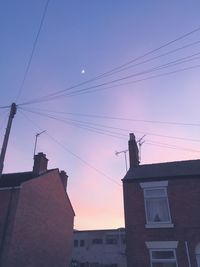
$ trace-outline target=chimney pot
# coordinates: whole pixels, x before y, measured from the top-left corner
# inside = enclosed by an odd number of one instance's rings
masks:
[[[47,159],[45,154],[41,152],[39,153],[38,154],[34,156],[34,160],[33,173],[36,175],[40,175],[46,172],[47,171],[48,159]]]
[[[60,172],[60,177],[63,184],[65,191],[67,187],[68,176],[64,170],[63,170],[61,171]]]

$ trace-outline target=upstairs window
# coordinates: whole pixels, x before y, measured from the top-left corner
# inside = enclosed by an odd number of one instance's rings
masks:
[[[151,225],[152,227],[158,225],[161,227],[164,226],[168,227],[172,227],[169,206],[167,192],[167,181],[161,182],[163,181],[159,182],[154,182],[142,183],[140,184],[143,189],[144,194],[144,198],[145,210],[147,226]]]
[[[144,195],[146,211],[146,218],[148,223],[167,222],[167,223],[171,221],[170,218],[169,208],[167,195],[166,188],[156,188],[154,189],[144,189]]]

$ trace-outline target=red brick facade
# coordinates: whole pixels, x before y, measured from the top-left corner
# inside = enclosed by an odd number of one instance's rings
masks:
[[[123,181],[125,218],[127,253],[127,263],[128,267],[166,266],[164,265],[153,264],[150,255],[150,249],[148,244],[156,244],[156,246],[163,243],[165,247],[155,247],[159,250],[166,250],[166,244],[176,242],[178,246],[174,249],[176,256],[176,261],[167,266],[190,267],[197,267],[197,256],[195,252],[198,244],[200,244],[200,160],[195,161],[183,161],[177,162],[146,165],[139,165],[129,170]],[[164,224],[160,227],[161,223],[155,224],[148,227],[145,209],[144,191],[143,186],[162,182],[167,184],[166,189],[171,217],[170,225]]]
[[[2,236],[2,232],[6,233],[5,239],[2,243],[1,252],[1,259],[0,266],[3,267],[41,267],[45,266],[52,267],[66,267],[70,264],[73,242],[73,230],[74,212],[64,187],[58,169],[54,169],[56,170],[48,171],[37,177],[23,182],[20,186],[13,191],[15,195],[13,195],[17,201],[12,201],[9,208],[10,214],[7,214],[9,202],[10,192],[9,188],[0,191],[0,200],[4,198],[5,207],[1,205],[0,213],[0,217],[5,222],[7,215],[7,229],[1,225],[0,230],[1,238]]]

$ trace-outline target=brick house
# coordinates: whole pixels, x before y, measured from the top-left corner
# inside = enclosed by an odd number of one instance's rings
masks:
[[[151,164],[139,165],[138,148],[133,134],[130,134],[129,147],[130,168],[123,179],[124,208],[125,218],[127,253],[127,267],[133,267],[200,267],[200,160],[193,160]]]
[[[73,232],[74,212],[68,196],[66,192],[67,180],[68,177],[64,171],[59,172],[58,169],[47,170],[47,165],[48,161],[46,157],[42,152],[35,156],[33,170],[29,172],[5,174],[0,177],[0,267],[42,267],[46,266],[51,267],[64,267],[68,266],[71,260],[71,256],[73,244]]]
[[[125,244],[125,228],[120,228],[118,229],[114,229],[92,230],[74,230],[74,244],[73,255],[72,266],[81,267],[126,267]]]

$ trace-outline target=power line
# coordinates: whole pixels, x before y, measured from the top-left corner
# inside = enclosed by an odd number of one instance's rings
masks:
[[[36,110],[32,108],[31,109],[22,107],[20,108],[23,109],[23,110],[31,112],[37,112],[39,111],[44,113],[45,112],[49,113],[62,114],[70,115],[75,116],[85,117],[99,119],[116,120],[125,121],[140,122],[144,123],[163,124],[172,125],[185,126],[189,126],[200,127],[200,123],[189,123],[173,121],[168,121],[150,120],[141,119],[131,118],[117,117],[105,115],[89,114],[77,113],[58,111],[52,110],[48,110],[37,108],[37,110]]]
[[[128,62],[110,70],[110,71],[105,72],[102,74],[95,77],[91,79],[73,86],[67,88],[62,90],[60,90],[54,93],[52,93],[42,97],[33,99],[33,100],[22,103],[21,104],[21,105],[30,104],[47,101],[48,98],[48,100],[56,97],[56,96],[61,94],[69,90],[74,89],[81,86],[96,80],[101,77],[102,77],[106,74],[112,73],[112,72],[117,70],[136,61],[145,57],[153,53],[178,41],[187,37],[192,34],[196,33],[196,32],[200,31],[200,27],[199,27],[195,29],[183,35],[182,35],[175,39],[169,42],[168,42],[161,46],[146,53],[141,56],[135,58]]]
[[[8,105],[6,106],[0,106],[0,109],[5,109],[10,108],[10,104],[8,107]]]
[[[4,126],[7,119],[7,117],[9,113],[8,113],[6,109],[1,115],[4,116],[4,119],[1,121],[0,130],[1,131],[3,127]],[[7,114],[6,115],[6,116],[3,115]]]
[[[79,128],[86,129],[94,132],[93,130],[95,130],[95,132],[114,137],[120,138],[122,139],[126,138],[127,135],[125,135],[120,133],[112,132],[105,129],[108,129],[124,131],[127,133],[129,132],[133,132],[133,129],[125,129],[117,127],[110,126],[96,123],[88,122],[77,120],[73,120],[66,118],[62,118],[50,116],[47,114],[42,113],[40,112],[32,111],[27,109],[21,108],[22,110],[30,112],[43,116],[65,123],[75,126]],[[134,129],[134,133],[135,132],[151,136],[161,137],[164,138],[180,140],[194,142],[200,142],[200,139],[196,139],[180,137],[175,136],[163,135],[146,131],[143,131]],[[100,127],[101,128],[96,128],[96,127]],[[112,135],[114,134],[116,135],[114,136]],[[118,136],[116,136],[117,133]]]
[[[56,143],[63,149],[72,155],[84,164],[98,173],[103,176],[107,179],[119,186],[121,187],[121,185],[112,178],[92,165],[73,152],[66,147],[66,146],[51,135],[49,135],[46,131],[46,135]],[[181,147],[174,146],[164,143],[153,142],[149,140],[146,144],[157,146],[159,146],[167,148],[182,150],[186,150],[192,152],[197,152],[199,153],[200,151],[196,150],[189,149]],[[22,110],[20,110],[20,113],[32,124],[36,124],[26,116]],[[37,124],[37,128],[38,126],[41,131],[41,126],[40,128]]]
[[[51,116],[47,114],[43,114],[39,112],[30,111],[29,109],[29,112],[42,116],[58,121],[64,123],[86,130],[108,136],[113,137],[120,139],[126,139],[127,136],[117,132],[115,132],[108,130],[100,128],[97,128],[98,126],[102,127],[102,125],[94,124],[88,122],[84,122],[67,119],[65,117],[65,119]],[[108,128],[113,129],[118,129],[120,128],[111,127],[107,127]],[[27,111],[26,110],[21,108],[21,110]],[[106,127],[104,126],[105,129]],[[97,127],[95,127],[96,125]]]
[[[146,144],[162,147],[172,149],[179,150],[183,150],[191,152],[200,153],[200,150],[198,150],[182,147],[173,145],[165,143],[152,141],[150,140],[146,140],[148,141],[144,143]]]
[[[49,133],[45,132],[46,135],[52,140],[56,143],[63,149],[76,158],[91,169],[92,169],[96,172],[103,176],[108,180],[112,182],[121,187],[122,185],[117,182],[112,178],[100,170],[89,163],[73,152],[69,149],[62,143],[55,138],[51,135]],[[20,111],[26,119],[30,121],[33,125],[33,121],[28,118],[22,111]],[[38,128],[41,130],[41,127]]]
[[[128,62],[121,65],[109,71],[110,72],[112,72],[116,70],[124,67],[130,64],[147,56],[153,54],[153,53],[158,51],[170,45],[187,37],[199,31],[200,31],[200,27],[197,28],[185,34],[180,36],[177,38],[173,39],[173,40],[166,43],[160,46],[159,47],[149,51],[149,52],[146,53],[129,61]]]
[[[53,137],[47,133],[45,134],[47,135],[55,142],[59,145],[65,150],[76,158],[87,166],[103,176],[110,181],[111,181],[117,185],[121,187],[121,186],[122,185],[117,182],[112,178],[92,165],[73,152],[70,150],[63,144]]]
[[[157,56],[155,56],[140,62],[134,64],[123,68],[115,71],[106,75],[102,76],[105,77],[107,77],[112,75],[134,67],[147,63],[160,58],[174,53],[190,47],[196,45],[200,43],[200,41],[197,41],[193,42],[183,46],[177,48],[169,51],[165,53],[161,54]],[[100,76],[99,80],[101,78]]]
[[[71,97],[75,96],[89,93],[93,93],[99,91],[107,90],[113,88],[120,87],[126,85],[134,84],[154,79],[171,75],[189,70],[200,68],[200,64],[196,65],[195,65],[188,67],[164,73],[156,75],[148,76],[150,77],[143,78],[129,82],[118,84],[103,88],[98,88],[102,86],[102,85],[106,85],[106,83],[99,85],[83,89],[77,90],[76,92],[72,93],[65,94],[54,98],[54,100],[57,98],[71,96]],[[53,99],[49,99],[45,101],[50,101]],[[95,88],[94,90],[89,90],[92,89]]]
[[[174,63],[169,63],[141,72],[130,75],[110,81],[88,87],[81,89],[75,91],[70,93],[63,93],[62,95],[58,95],[53,97],[49,97],[45,99],[40,99],[40,100],[21,103],[20,106],[28,105],[33,104],[51,101],[63,97],[75,96],[83,94],[88,93],[94,92],[102,90],[107,90],[113,88],[119,87],[125,85],[137,83],[161,77],[166,76],[185,71],[195,69],[200,67],[200,65],[195,65],[188,67],[183,68],[172,71],[159,74],[150,76],[145,78],[138,79],[127,83],[116,84],[108,87],[102,87],[104,86],[128,79],[138,76],[161,70],[163,68],[175,66],[175,65],[185,63],[181,58],[181,62]],[[198,58],[193,58],[189,60],[195,60]]]
[[[29,59],[26,67],[25,72],[23,77],[22,82],[20,86],[16,100],[17,102],[22,92],[24,85],[26,79],[29,71],[34,54],[38,40],[42,27],[44,23],[44,21],[47,11],[50,0],[47,0],[43,11],[42,16],[38,30],[36,36],[35,41],[34,39],[33,45]]]

